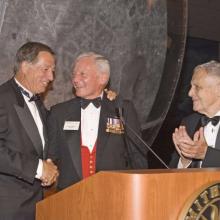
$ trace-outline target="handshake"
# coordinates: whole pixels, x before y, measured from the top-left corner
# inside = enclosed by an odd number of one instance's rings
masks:
[[[44,186],[49,186],[53,184],[55,182],[56,182],[58,175],[59,177],[59,172],[57,167],[50,158],[46,160],[41,161],[43,162],[43,166],[42,175],[40,179],[42,181],[41,185]]]

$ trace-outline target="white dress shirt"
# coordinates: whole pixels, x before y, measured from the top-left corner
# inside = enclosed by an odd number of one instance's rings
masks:
[[[88,147],[88,148],[91,153],[96,142],[98,134],[99,123],[100,113],[101,107],[97,108],[91,103],[84,109],[81,108],[81,131],[82,145]]]

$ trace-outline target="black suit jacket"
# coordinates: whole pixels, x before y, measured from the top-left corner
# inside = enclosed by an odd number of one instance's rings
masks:
[[[80,145],[81,129],[68,131],[63,129],[64,127],[65,121],[71,121],[80,122],[81,118],[81,113],[80,98],[75,98],[52,107],[51,112],[48,118],[49,153],[49,157],[58,162],[58,165],[60,173],[58,180],[58,188],[62,189],[81,180],[82,178],[81,154]],[[146,149],[138,143],[134,136],[127,131],[126,139],[124,134],[115,134],[106,132],[106,125],[108,116],[112,118],[116,117],[116,101],[110,101],[104,95],[101,106],[99,126],[97,142],[96,159],[96,171],[105,170],[121,170],[133,168],[147,168]],[[126,101],[124,104],[124,115],[126,122],[130,124],[130,126],[140,134],[140,130],[135,110],[131,102]],[[125,140],[129,144],[125,145]],[[134,146],[136,141],[138,146]]]
[[[202,167],[220,167],[220,129],[219,129],[216,141],[216,145],[215,148],[209,147],[208,148],[207,152],[204,159],[202,163]],[[181,124],[186,126],[186,129],[191,138],[193,138],[194,133],[201,127],[201,119],[202,115],[198,113],[195,113],[183,119],[182,123]],[[179,159],[180,158],[177,152],[175,151],[172,156],[171,162],[170,163],[170,167],[175,168],[177,167]],[[189,167],[193,168],[197,167],[198,161],[200,160],[193,160],[191,166]]]
[[[23,97],[14,80],[12,79],[0,86],[0,219],[15,220],[31,220],[35,218],[35,206],[36,202],[42,199],[42,191],[40,181],[35,178],[37,168],[39,160],[39,158],[43,158],[42,145],[39,133],[28,107],[25,102]],[[39,102],[37,103],[43,123],[46,121],[46,112],[44,106]],[[47,139],[45,135],[45,141],[47,142]],[[48,148],[46,143],[45,147]]]

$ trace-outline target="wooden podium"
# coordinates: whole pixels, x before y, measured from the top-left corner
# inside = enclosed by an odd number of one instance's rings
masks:
[[[169,170],[149,170],[127,171],[112,171],[100,172],[76,184],[45,199],[37,204],[36,213],[37,220],[177,220],[180,213],[190,196],[204,186],[213,182],[220,181],[220,169],[171,169]]]

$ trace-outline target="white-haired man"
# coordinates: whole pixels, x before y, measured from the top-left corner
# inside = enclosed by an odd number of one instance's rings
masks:
[[[75,60],[72,76],[72,83],[74,87],[76,97],[68,101],[52,107],[48,121],[49,137],[49,157],[53,158],[59,167],[60,175],[58,182],[58,189],[62,189],[87,177],[95,173],[100,170],[118,170],[136,168],[147,168],[146,149],[141,149],[136,147],[134,137],[129,133],[125,139],[124,129],[118,116],[116,111],[117,103],[117,99],[111,100],[104,90],[110,78],[110,66],[108,60],[101,55],[90,52],[81,55]],[[123,101],[125,119],[133,129],[140,133],[140,130],[135,110],[130,101]]]
[[[176,151],[173,156],[170,165],[173,167],[183,168],[194,167],[220,167],[220,134],[219,130],[220,124],[219,120],[220,118],[220,63],[216,61],[211,61],[200,65],[195,68],[191,82],[191,88],[188,95],[192,98],[193,104],[193,109],[196,113],[189,116],[184,119],[180,127],[175,129],[173,136],[173,141],[176,147]]]

